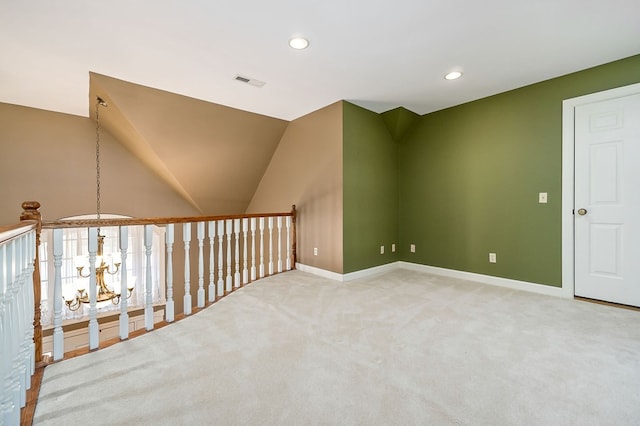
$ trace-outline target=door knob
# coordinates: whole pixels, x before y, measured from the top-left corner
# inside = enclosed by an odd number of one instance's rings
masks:
[[[587,214],[587,210],[583,208],[582,208],[578,210],[578,214],[582,216],[586,215]]]

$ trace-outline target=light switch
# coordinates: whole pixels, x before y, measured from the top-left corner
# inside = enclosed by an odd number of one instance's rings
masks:
[[[540,192],[539,195],[539,203],[547,203],[548,195],[548,193],[546,192]]]

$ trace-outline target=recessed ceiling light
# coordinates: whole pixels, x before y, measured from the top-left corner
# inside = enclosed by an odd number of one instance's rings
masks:
[[[447,74],[446,74],[444,78],[448,80],[454,80],[460,78],[463,74],[462,72],[458,71],[453,71]]]
[[[289,40],[289,42],[290,47],[294,49],[301,50],[307,48],[309,44],[308,40],[302,37],[295,37]]]

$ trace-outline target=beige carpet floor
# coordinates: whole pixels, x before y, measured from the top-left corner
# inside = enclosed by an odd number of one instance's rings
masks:
[[[111,425],[640,425],[640,312],[579,301],[561,299],[399,269],[371,278],[341,283],[293,270],[251,284],[203,311],[177,323],[123,343],[46,368],[34,421],[36,425],[100,424]]]

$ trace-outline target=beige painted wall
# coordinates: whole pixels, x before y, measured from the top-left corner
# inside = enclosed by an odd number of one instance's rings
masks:
[[[90,100],[100,96],[108,102],[109,106],[100,112],[106,129],[111,130],[114,136],[151,170],[164,180],[166,184],[180,194],[204,215],[218,215],[243,213],[247,207],[287,126],[287,121],[273,118],[151,88],[90,72]]]
[[[34,200],[41,202],[41,211],[44,221],[83,214],[93,214],[96,210],[95,123],[87,118],[0,103],[0,225],[17,223],[22,210],[20,206],[23,201]],[[106,131],[101,133],[101,208],[103,213],[121,214],[136,217],[194,216],[200,213],[145,166]],[[182,248],[182,231],[180,226],[176,226],[176,244],[174,254],[174,297],[177,313],[183,311],[184,277],[184,252]],[[197,272],[191,271],[191,286],[194,306],[196,302]],[[197,264],[197,249],[192,248],[190,255],[192,264]]]
[[[343,103],[340,101],[291,122],[287,128],[279,145],[247,209],[247,213],[282,211],[288,211],[292,204],[296,204],[299,214],[297,223],[298,237],[298,262],[307,265],[339,273],[343,273],[343,188],[342,165],[343,161],[342,140],[342,117]],[[318,255],[314,257],[313,250],[318,247]]]
[[[50,220],[76,215],[96,213],[95,123],[87,118],[0,103],[0,217],[0,224],[12,224],[18,221],[21,211],[21,202],[28,200],[40,201],[43,219]],[[107,132],[101,132],[101,212],[143,217],[196,215],[197,211],[131,154]]]
[[[95,213],[95,122],[88,118],[0,103],[0,225],[12,224],[18,221],[23,200],[36,200],[42,204],[41,211],[45,220]],[[342,267],[342,101],[296,120],[289,124],[249,207],[248,212],[289,211],[292,204],[296,204],[300,213],[298,223],[298,262],[341,273]],[[140,161],[107,131],[101,132],[101,201],[103,213],[113,213],[137,217],[190,216],[200,214],[190,204]],[[176,226],[176,245],[174,249],[174,297],[177,313],[182,311],[184,253],[181,244],[181,228]],[[191,270],[191,285],[194,305],[196,301],[197,277]],[[191,265],[197,264],[197,250],[191,248]],[[313,256],[313,247],[318,247],[318,256]]]

